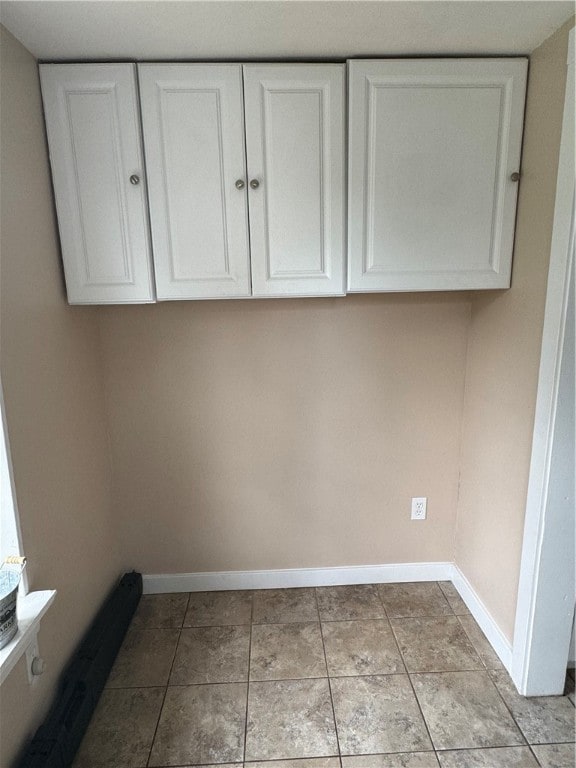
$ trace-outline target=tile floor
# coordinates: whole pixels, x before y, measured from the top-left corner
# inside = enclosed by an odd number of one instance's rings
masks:
[[[526,699],[519,696],[503,667],[451,583],[425,583],[159,595],[143,597],[75,761],[74,768],[134,768],[207,765],[240,766],[258,762],[261,768],[554,768],[574,768],[574,693],[561,697]]]

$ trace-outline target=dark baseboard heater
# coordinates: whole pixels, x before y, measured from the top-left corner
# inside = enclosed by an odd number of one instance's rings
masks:
[[[32,741],[16,764],[14,768],[70,768],[105,684],[110,671],[142,594],[142,578],[140,573],[132,572],[124,575],[117,586],[106,600],[62,675],[55,701],[45,721],[37,731]]]

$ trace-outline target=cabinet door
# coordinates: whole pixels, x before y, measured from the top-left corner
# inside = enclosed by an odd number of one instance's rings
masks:
[[[249,191],[253,295],[259,296],[344,294],[344,190],[343,181],[344,133],[344,65],[289,65],[245,65],[244,72]]]
[[[134,64],[106,64],[52,65],[40,65],[41,80],[54,189],[69,303],[105,303],[148,302],[154,300],[143,162]]]
[[[348,224],[349,291],[410,291],[509,287],[518,183],[510,177],[519,170],[527,64],[526,59],[423,60],[349,61],[349,189]]]
[[[241,65],[139,64],[143,127],[146,154],[157,294],[159,299],[184,299],[250,296],[250,280]]]

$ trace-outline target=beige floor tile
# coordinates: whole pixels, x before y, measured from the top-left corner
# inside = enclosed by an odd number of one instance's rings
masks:
[[[184,628],[181,633],[169,683],[171,685],[187,685],[205,683],[245,682],[248,678],[250,626],[234,626]]]
[[[388,617],[401,618],[453,615],[453,612],[438,584],[434,582],[417,583],[385,584],[379,586],[380,595]]]
[[[342,757],[342,768],[438,768],[439,764],[434,752],[417,752],[413,753],[380,754],[361,756],[352,756]]]
[[[176,629],[134,629],[130,628],[125,638],[107,681],[107,686],[112,688],[165,686],[167,683],[180,631]]]
[[[402,673],[405,669],[393,633],[387,620],[356,620],[358,621],[328,622],[322,626],[329,675],[334,677]]]
[[[250,624],[252,608],[252,591],[221,591],[219,592],[201,592],[191,593],[184,621],[184,626],[214,626]]]
[[[411,678],[431,736],[436,749],[466,749],[478,747],[515,746],[525,744],[524,740],[486,671],[469,671],[419,674],[413,674]]]
[[[497,748],[438,752],[441,768],[540,768],[529,747],[501,747]]]
[[[562,697],[521,698],[490,645],[450,582],[269,590],[143,595],[73,767],[79,768],[164,768],[169,767],[242,768],[246,727],[246,768],[340,768],[337,728],[345,768],[537,768],[575,768],[574,726],[573,683]],[[536,760],[511,715],[511,711],[537,756]],[[433,753],[426,724],[439,754]],[[247,684],[250,655],[250,693]],[[407,669],[417,694],[415,699]]]
[[[398,642],[408,672],[432,672],[485,669],[482,662],[456,616],[396,619],[389,620]]]
[[[310,679],[306,680],[259,682],[250,683],[246,745],[246,761],[285,759],[305,757],[338,756],[338,749],[328,683],[328,679]]]
[[[340,747],[342,755],[355,755],[375,753],[420,751],[432,748],[419,708],[407,675],[388,675],[382,676],[347,677],[332,679],[331,686]]]
[[[519,695],[507,672],[503,670],[489,672],[492,678],[527,740],[531,744],[538,744],[568,742],[575,740],[575,708],[566,696],[556,696],[528,698]]]
[[[73,764],[73,768],[140,768],[146,766],[165,692],[165,688],[142,688],[138,689],[104,690],[98,704]]]
[[[188,593],[144,595],[141,598],[131,624],[131,628],[149,629],[156,628],[178,628],[182,626],[189,598]]]
[[[317,588],[316,590],[321,621],[329,621],[333,620],[340,621],[358,619],[381,619],[386,618],[376,585],[353,585],[349,586],[337,586]]]
[[[457,615],[465,615],[470,614],[470,612],[457,590],[451,581],[440,581],[442,582],[437,582],[453,611]]]
[[[532,747],[540,763],[541,768],[573,768],[576,764],[576,755],[575,744],[563,744],[539,745]]]
[[[502,663],[475,620],[471,615],[460,615],[458,618],[475,649],[487,669],[503,669]]]
[[[246,708],[247,684],[241,683],[203,685],[168,688],[149,762],[150,766],[176,766],[241,762],[243,758]]]
[[[327,675],[320,625],[316,623],[292,623],[288,624],[268,624],[254,625],[252,629],[252,641],[250,657],[250,679],[257,681],[322,677]]]
[[[246,768],[340,768],[340,761],[338,757],[325,757],[323,758],[307,758],[291,760],[279,760],[259,762],[249,763],[245,764]]]
[[[298,588],[296,589],[281,589],[261,590],[254,592],[253,622],[257,624],[266,623],[319,622],[315,593],[313,588]]]

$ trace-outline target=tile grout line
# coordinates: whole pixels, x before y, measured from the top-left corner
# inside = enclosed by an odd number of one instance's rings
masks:
[[[478,648],[470,636],[466,628],[462,622],[459,615],[455,615],[458,621],[460,626],[474,649],[482,664],[484,668],[484,670],[488,671],[488,667]]]
[[[253,628],[254,602],[254,590],[251,590],[251,604],[250,613],[249,636],[248,664],[247,679],[246,705],[245,714],[244,742],[242,763],[244,764],[246,761],[247,737],[248,725],[249,697],[250,689],[251,667],[252,634]]]
[[[403,671],[395,672],[384,672],[363,674],[345,675],[332,675],[329,679],[336,680],[362,679],[368,677],[396,677],[408,674],[416,674],[437,675],[450,674],[462,672],[483,672],[486,670],[470,669],[453,669],[438,671],[409,673],[405,668]],[[185,688],[211,686],[216,686],[246,684],[247,679],[239,679],[215,682],[204,682],[186,683],[169,685],[170,688]],[[304,677],[289,677],[262,679],[251,679],[253,683],[292,682],[296,681],[319,680],[326,680],[329,676],[325,675],[321,676],[316,675]],[[126,686],[110,688],[106,689],[111,691],[122,690],[144,690],[152,688],[162,688],[167,686],[159,685],[142,685],[140,686]],[[542,742],[545,743],[574,743],[569,741],[567,742]]]
[[[486,747],[471,747],[458,750],[434,750],[434,753],[438,762],[440,763],[439,755],[444,752],[444,753],[453,751],[464,752],[472,752],[476,751],[479,752],[490,749],[490,750],[507,749],[523,749],[527,747],[535,760],[537,768],[543,768],[540,762],[528,743],[527,745],[512,745],[508,746]]]
[[[340,740],[336,718],[335,714],[335,710],[331,684],[330,674],[328,666],[327,657],[322,626],[321,614],[320,613],[317,589],[315,586],[314,590],[314,594],[317,612],[324,658],[326,667],[326,672],[328,684],[331,707],[333,716],[334,730],[338,752],[338,757],[341,768],[342,768],[342,756],[340,744]]]
[[[390,618],[388,615],[381,592],[379,584],[376,584],[375,587],[377,596],[383,611],[384,617],[388,622],[388,624],[391,628]]]
[[[437,587],[448,606],[451,612],[451,614],[455,615],[455,614],[454,610],[439,581],[434,581],[436,582],[429,582],[436,584]]]
[[[391,630],[392,636],[396,645],[399,655],[405,670],[406,677],[407,677],[423,722],[437,763],[440,768],[440,761],[426,720],[414,687],[403,655],[390,618],[387,613],[385,605],[379,589],[378,590],[378,594],[380,599]]]
[[[486,669],[486,674],[490,682],[496,691],[499,697],[503,703],[518,731],[525,742],[526,747],[527,746],[539,765],[540,763],[532,749],[532,746],[529,742],[528,738],[515,717],[511,708],[506,701],[498,686],[497,686],[490,673],[490,671],[501,671],[499,670],[490,670]],[[512,746],[525,746],[523,745],[509,745]],[[508,674],[504,669],[503,671]]]
[[[537,765],[541,767],[541,763],[533,749],[533,745],[532,745],[527,742],[527,746],[530,752],[536,761]],[[522,731],[521,730],[522,735],[524,735]]]
[[[575,745],[576,747],[576,743],[573,739],[569,741],[559,741],[545,742],[541,742],[535,743],[529,746],[534,746],[538,747],[543,746],[550,746],[571,745]]]
[[[407,672],[407,677],[423,722],[435,756],[438,763],[440,764],[440,761],[438,757],[438,751],[436,748],[427,722],[415,689],[413,683],[412,679],[411,674]]]
[[[408,671],[405,660],[391,622],[391,617],[389,617],[382,597],[380,591],[377,586],[377,593],[381,603],[385,618],[386,618],[395,644],[398,651],[399,656],[403,666],[404,672],[399,674],[404,674],[408,675]]]
[[[410,672],[409,672],[396,635],[392,622],[389,621],[393,638],[396,644],[400,657],[405,668],[407,677],[423,723],[438,764],[440,763],[436,750],[435,745],[430,732],[429,727],[413,684]]]
[[[159,709],[158,717],[151,742],[147,761],[145,765],[150,766],[151,757],[156,737],[169,686],[170,679],[174,665],[184,623],[190,600],[190,593],[188,593],[188,597],[186,603],[186,607],[184,611],[178,632],[178,638],[174,649],[174,653],[172,658],[161,705]]]
[[[505,669],[501,662],[498,660],[500,666],[496,667],[488,666],[483,657],[479,649],[465,627],[461,619],[461,616],[469,616],[477,627],[479,631],[485,639],[493,653],[495,653],[491,647],[489,642],[474,618],[471,614],[465,614],[459,615],[457,614],[456,616],[461,626],[480,659],[486,671],[504,670]]]

